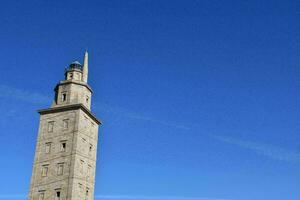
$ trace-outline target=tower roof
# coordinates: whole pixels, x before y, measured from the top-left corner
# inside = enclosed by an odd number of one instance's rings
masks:
[[[82,70],[83,68],[83,66],[77,61],[72,62],[69,66],[69,69],[78,69]]]

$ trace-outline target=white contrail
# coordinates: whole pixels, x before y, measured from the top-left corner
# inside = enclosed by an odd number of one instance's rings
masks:
[[[265,156],[275,160],[281,161],[292,162],[300,162],[300,153],[298,152],[293,152],[280,147],[275,146],[267,144],[253,142],[225,136],[216,135],[212,135],[213,138],[222,142],[224,142],[230,144],[235,145],[242,148],[247,149],[256,153],[257,154]]]

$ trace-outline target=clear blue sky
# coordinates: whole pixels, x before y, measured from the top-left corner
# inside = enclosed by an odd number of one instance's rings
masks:
[[[25,199],[29,186],[37,132],[39,116],[36,110],[49,107],[53,97],[53,89],[56,83],[63,78],[64,67],[74,60],[81,60],[85,49],[89,49],[90,65],[89,82],[93,89],[93,111],[104,123],[100,129],[95,196],[97,200],[221,200],[300,200],[300,105],[300,1],[264,1],[260,0],[242,1],[193,1],[159,0],[59,1],[9,1],[1,2],[0,15],[1,72],[0,85],[0,127],[1,141],[0,150],[1,166],[0,199]]]

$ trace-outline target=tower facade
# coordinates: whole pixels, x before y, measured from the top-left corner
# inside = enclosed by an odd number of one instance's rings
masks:
[[[60,81],[55,88],[55,97],[51,107],[47,109],[39,110],[40,116],[39,128],[32,174],[29,195],[29,200],[94,200],[94,191],[95,175],[98,134],[98,127],[101,123],[91,112],[91,99],[92,91],[87,82],[88,76],[88,53],[85,52],[83,66],[77,61],[70,64],[65,73],[65,80]]]

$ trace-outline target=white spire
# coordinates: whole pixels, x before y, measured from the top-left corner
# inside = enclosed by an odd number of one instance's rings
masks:
[[[86,49],[84,56],[83,72],[83,81],[87,83],[88,77],[88,53]]]

